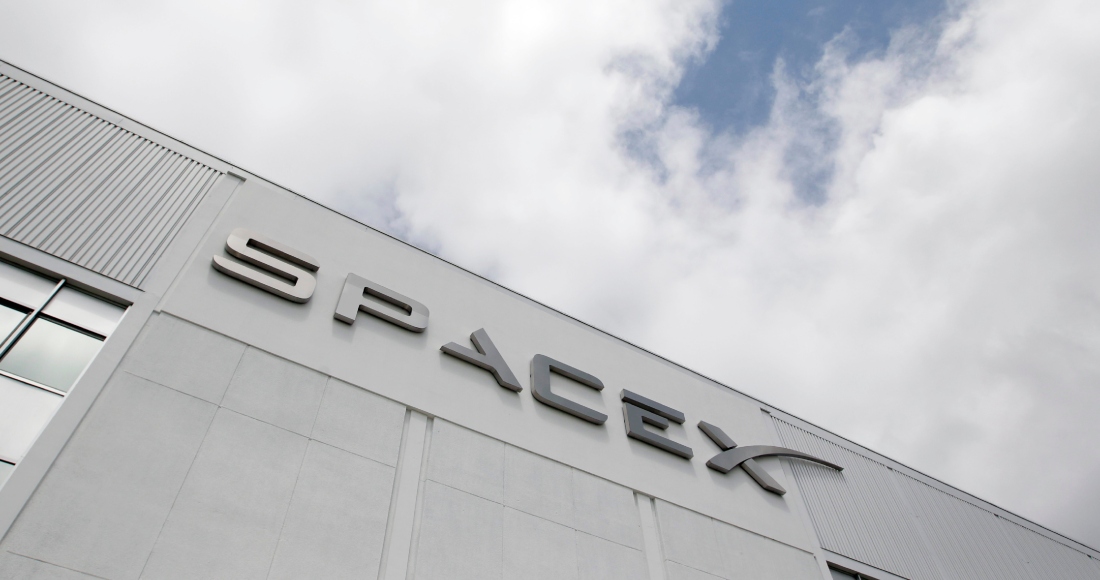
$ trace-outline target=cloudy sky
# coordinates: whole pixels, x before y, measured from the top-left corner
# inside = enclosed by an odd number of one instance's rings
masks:
[[[248,1],[124,2],[0,0],[0,57],[595,325],[1094,547],[1100,547],[1100,190],[1100,4],[1093,0],[804,0],[785,2],[690,0]]]

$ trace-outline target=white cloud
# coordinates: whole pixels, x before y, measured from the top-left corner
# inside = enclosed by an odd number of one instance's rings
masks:
[[[1098,512],[1100,413],[1100,237],[1097,232],[1100,131],[1100,5],[1083,1],[981,0],[945,16],[943,31],[900,31],[884,56],[848,63],[842,37],[832,44],[810,85],[798,85],[776,68],[779,97],[770,123],[747,135],[709,135],[692,113],[668,105],[684,63],[715,42],[716,1],[495,2],[313,3],[307,13],[291,3],[244,2],[136,3],[110,10],[85,3],[1,3],[20,25],[0,24],[0,55],[280,183],[399,232],[409,239],[514,288],[1071,536],[1100,546]],[[825,197],[808,204],[804,193],[811,178]]]

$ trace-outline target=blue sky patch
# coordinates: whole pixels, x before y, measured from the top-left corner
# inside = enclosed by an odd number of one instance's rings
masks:
[[[770,78],[777,59],[784,58],[788,73],[796,79],[806,79],[822,55],[825,44],[842,32],[848,31],[851,58],[857,59],[885,49],[889,43],[891,31],[905,26],[928,24],[945,10],[945,0],[830,0],[768,1],[732,0],[723,9],[720,26],[721,39],[713,51],[702,60],[691,65],[674,94],[673,104],[696,109],[704,123],[714,131],[741,133],[767,122],[775,94]]]

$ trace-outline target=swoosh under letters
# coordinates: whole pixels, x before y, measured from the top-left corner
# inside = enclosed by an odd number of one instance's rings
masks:
[[[797,458],[821,464],[839,471],[844,471],[842,467],[827,461],[792,449],[773,446],[745,446],[726,450],[707,462],[707,466],[720,472],[727,473],[748,460],[761,457],[780,456]]]

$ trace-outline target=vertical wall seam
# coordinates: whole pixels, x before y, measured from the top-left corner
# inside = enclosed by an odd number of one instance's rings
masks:
[[[416,560],[418,555],[423,510],[423,506],[427,477],[427,468],[429,460],[434,422],[434,418],[428,416],[425,426],[425,437],[418,474],[416,498],[413,519],[412,532],[407,563],[406,579],[410,579],[415,577]]]
[[[186,270],[199,259],[204,250],[199,240],[205,239],[209,236],[231,200],[237,189],[243,182],[239,177],[215,172],[214,182],[210,185],[210,191],[221,195],[221,187],[228,188],[220,204],[212,217],[206,222],[201,235],[196,237],[195,242],[190,251],[186,260],[182,262],[172,275],[171,280],[164,289],[161,299],[154,308],[154,312],[160,312],[163,296],[168,296],[175,289]],[[225,179],[232,185],[219,186]],[[201,205],[202,196],[196,203],[196,209]],[[213,201],[217,202],[218,198],[214,197]],[[205,257],[208,261],[211,258]],[[145,277],[150,273],[146,272]]]
[[[412,409],[406,409],[406,426],[403,431],[391,502],[391,512],[383,545],[383,553],[379,569],[379,578],[387,580],[406,578],[415,528],[416,508],[421,486],[423,468],[431,423],[427,416]]]
[[[648,568],[649,580],[667,580],[666,568],[661,541],[660,525],[656,513],[654,499],[649,496],[635,492],[635,502],[638,509],[642,527],[644,551]]]
[[[305,460],[309,452],[309,449],[313,441],[310,437],[305,437],[305,444],[298,468],[296,473],[291,495],[287,502],[280,521],[275,546],[271,554],[267,571],[264,578],[270,578],[273,568],[274,561],[283,538],[283,533],[285,529],[285,524],[291,507],[298,490],[297,488],[304,465]]]
[[[411,418],[411,410],[406,408],[403,418],[402,431],[398,452],[398,457],[394,470],[391,488],[391,496],[387,514],[386,527],[384,534],[382,552],[377,573],[379,579],[383,578],[386,572],[390,549],[392,542],[393,530],[402,470],[406,461],[405,457]]]

